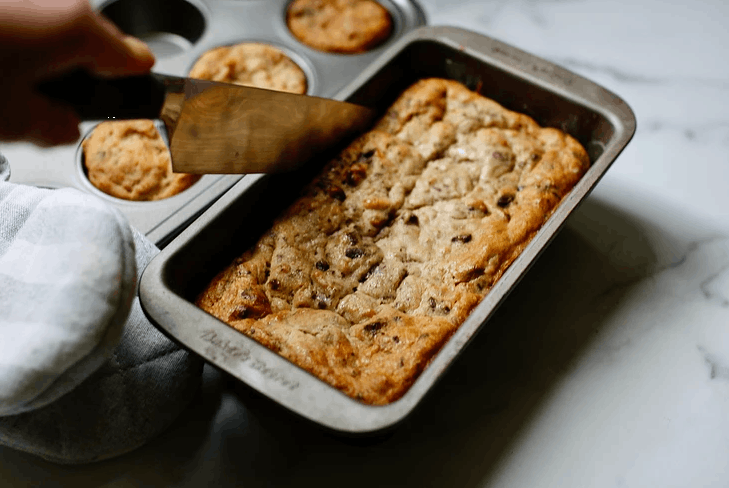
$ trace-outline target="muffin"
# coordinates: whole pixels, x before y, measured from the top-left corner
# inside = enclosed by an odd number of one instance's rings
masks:
[[[200,175],[173,173],[169,149],[151,120],[142,119],[138,120],[110,121],[100,123],[82,143],[85,170],[89,180],[97,188],[107,194],[121,199],[139,201],[148,201],[165,199],[184,191],[200,179]]]
[[[231,83],[299,94],[304,94],[307,90],[307,81],[306,76],[302,69],[280,50],[270,45],[259,43],[242,43],[237,45],[217,47],[204,53],[196,62],[190,71],[189,77]]]
[[[203,287],[195,303],[204,310],[354,398],[369,404],[386,404],[399,399],[527,245],[590,165],[586,151],[575,139],[558,129],[541,127],[532,118],[509,110],[456,82],[442,79],[422,79],[404,92],[373,127],[326,164],[322,171],[262,237]]]
[[[317,50],[334,53],[356,54],[368,51],[379,45],[389,37],[393,28],[392,18],[388,10],[374,0],[294,0],[287,9],[287,25],[294,36],[302,43]]]

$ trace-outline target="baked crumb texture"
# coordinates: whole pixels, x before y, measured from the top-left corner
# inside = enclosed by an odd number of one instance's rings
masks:
[[[432,79],[420,81],[406,91],[369,132],[358,138],[333,160],[255,245],[219,274],[196,300],[200,307],[352,397],[369,404],[387,404],[402,396],[436,353],[529,242],[561,200],[587,170],[590,162],[584,148],[573,138],[554,128],[541,128],[529,117],[513,112],[451,80]]]
[[[259,43],[242,43],[237,45],[217,47],[206,52],[198,59],[189,73],[190,77],[215,81],[232,83],[300,94],[307,93],[307,81],[306,76],[302,69],[282,51],[270,45]]]
[[[369,51],[389,38],[393,27],[393,21],[388,10],[374,0],[294,0],[287,9],[287,25],[294,36],[302,43],[315,49],[327,52],[353,54]]]
[[[170,152],[168,148],[151,120],[141,119],[140,120],[110,121],[100,123],[82,143],[86,173],[91,183],[100,190],[112,196],[125,200],[148,201],[165,199],[182,192],[200,179],[199,175],[172,172]]]

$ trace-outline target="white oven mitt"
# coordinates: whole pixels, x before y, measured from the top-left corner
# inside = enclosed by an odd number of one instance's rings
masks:
[[[131,228],[119,211],[95,197],[73,189],[48,190],[8,183],[9,166],[0,154],[0,443],[60,463],[80,463],[108,458],[136,448],[168,426],[185,407],[197,388],[203,363],[168,340],[151,325],[142,312],[136,293],[137,277],[158,250],[145,237]]]

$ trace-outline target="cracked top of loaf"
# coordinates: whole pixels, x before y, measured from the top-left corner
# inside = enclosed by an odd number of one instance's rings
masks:
[[[570,136],[554,128],[542,128],[528,116],[511,111],[456,82],[440,79],[425,79],[414,84],[400,96],[370,131],[360,136],[327,165],[257,243],[216,276],[197,299],[198,306],[354,398],[370,404],[388,404],[403,395],[432,358],[514,260],[590,165],[585,149]]]

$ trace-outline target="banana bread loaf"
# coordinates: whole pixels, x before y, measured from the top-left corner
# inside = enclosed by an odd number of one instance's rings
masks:
[[[576,140],[557,129],[540,127],[531,118],[506,109],[458,83],[440,79],[421,80],[404,92],[370,131],[359,137],[334,159],[256,243],[217,276],[196,299],[200,307],[352,397],[370,404],[386,404],[402,396],[435,354],[511,264],[590,165],[586,152]]]

